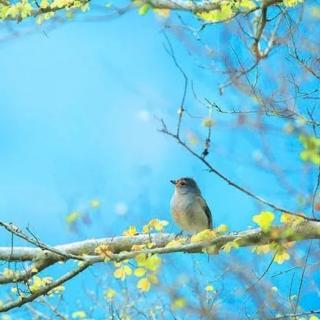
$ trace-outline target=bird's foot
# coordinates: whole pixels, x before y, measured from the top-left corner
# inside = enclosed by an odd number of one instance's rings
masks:
[[[175,239],[176,239],[182,236],[183,235],[183,231],[180,231],[179,233],[175,235]]]

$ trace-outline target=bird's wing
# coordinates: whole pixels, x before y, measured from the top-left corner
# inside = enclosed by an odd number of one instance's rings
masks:
[[[203,209],[207,217],[208,221],[208,228],[212,229],[212,215],[210,210],[206,202],[202,197],[203,196],[198,196],[199,203],[200,205]]]

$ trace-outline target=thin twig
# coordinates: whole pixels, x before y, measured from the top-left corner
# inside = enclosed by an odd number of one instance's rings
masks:
[[[190,153],[202,162],[209,170],[209,171],[213,173],[219,177],[230,185],[239,190],[250,197],[251,197],[259,202],[264,204],[277,211],[283,212],[303,218],[307,220],[314,221],[319,221],[319,219],[306,216],[300,213],[294,212],[285,208],[283,208],[268,201],[246,189],[238,184],[234,182],[219,171],[215,168],[205,159],[200,155],[194,151],[184,142],[175,134],[167,130],[165,126],[159,131],[173,138],[184,148]]]
[[[23,306],[25,304],[33,301],[39,297],[48,294],[50,291],[66,282],[74,277],[89,267],[92,263],[91,261],[86,261],[81,263],[79,267],[65,274],[57,280],[49,284],[26,297],[24,296],[18,298],[18,299],[9,302],[0,306],[0,313],[2,312],[6,312],[14,308]]]
[[[280,315],[275,317],[269,318],[266,320],[270,320],[287,319],[291,319],[297,317],[308,316],[318,314],[320,314],[320,309],[318,310],[314,310],[298,313],[293,313],[284,315]]]
[[[164,36],[167,42],[169,49],[166,50],[172,59],[175,65],[178,69],[182,75],[184,79],[184,87],[181,101],[179,110],[178,111],[178,119],[177,130],[176,134],[179,138],[180,133],[182,118],[183,118],[183,114],[185,110],[185,102],[188,86],[188,78],[186,74],[182,68],[177,61],[177,60],[174,53],[173,47],[166,33],[164,31]]]
[[[253,284],[248,287],[245,291],[247,292],[255,286],[256,286],[259,281],[264,278],[264,277],[270,269],[272,265],[277,254],[278,250],[276,250],[270,262],[267,267],[264,271]]]
[[[305,273],[307,265],[307,263],[311,250],[313,242],[313,240],[311,240],[309,245],[308,249],[304,263],[303,269],[300,280],[299,285],[299,287],[296,301],[294,309],[294,314],[295,312],[296,314],[299,303],[301,292],[302,287]]]

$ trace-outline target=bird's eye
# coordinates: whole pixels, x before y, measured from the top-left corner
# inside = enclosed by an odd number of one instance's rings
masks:
[[[180,185],[184,186],[182,185],[186,185],[186,182],[185,181],[181,181],[180,184]]]

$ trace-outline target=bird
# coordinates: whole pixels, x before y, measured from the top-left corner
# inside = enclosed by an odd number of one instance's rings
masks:
[[[195,180],[191,178],[187,177],[183,177],[176,180],[170,180],[171,183],[175,185],[175,189],[172,197],[170,203],[170,207],[173,218],[179,227],[184,231],[191,233],[197,233],[204,230],[208,229],[212,229],[212,217],[211,212],[204,198],[202,197],[201,192]]]

